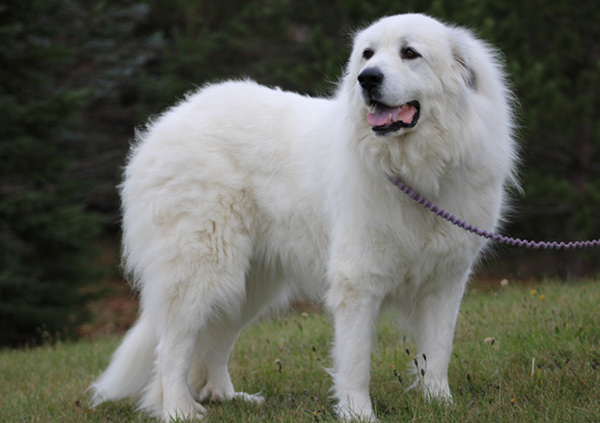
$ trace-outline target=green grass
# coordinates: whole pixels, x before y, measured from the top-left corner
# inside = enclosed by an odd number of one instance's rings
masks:
[[[427,403],[417,391],[404,392],[412,381],[410,367],[416,351],[414,345],[397,332],[390,315],[383,317],[378,329],[378,342],[373,355],[371,393],[380,421],[389,422],[600,422],[600,281],[563,285],[548,283],[526,288],[517,287],[471,290],[464,300],[457,328],[449,378],[455,402],[451,407]],[[332,334],[327,317],[320,313],[302,314],[298,312],[282,318],[267,320],[244,331],[232,355],[230,365],[232,377],[237,388],[252,393],[260,391],[266,396],[266,403],[258,406],[238,402],[208,405],[210,422],[297,422],[334,421],[328,390],[332,380],[322,368],[332,365],[327,353]],[[119,340],[113,337],[90,342],[62,343],[33,349],[0,351],[0,422],[145,422],[153,420],[131,409],[131,401],[104,404],[94,411],[87,408],[84,390],[106,365]]]

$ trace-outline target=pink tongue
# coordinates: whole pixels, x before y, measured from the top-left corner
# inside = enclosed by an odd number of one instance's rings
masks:
[[[372,126],[381,126],[400,121],[407,124],[412,123],[414,116],[416,112],[416,108],[412,105],[407,103],[399,107],[389,107],[381,105],[377,105],[373,113],[367,113],[367,121]]]

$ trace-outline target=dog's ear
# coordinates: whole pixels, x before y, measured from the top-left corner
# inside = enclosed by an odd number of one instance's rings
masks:
[[[476,74],[474,70],[470,67],[465,59],[459,56],[455,56],[455,59],[461,69],[461,72],[463,79],[468,86],[475,91],[478,91],[478,82]]]
[[[478,80],[476,72],[472,65],[473,61],[472,54],[472,35],[467,31],[460,28],[450,28],[450,42],[453,56],[457,69],[465,83],[468,87],[475,91],[478,91]]]

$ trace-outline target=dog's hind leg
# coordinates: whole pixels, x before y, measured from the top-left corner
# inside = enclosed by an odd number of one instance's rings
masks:
[[[218,272],[214,269],[199,273],[198,279],[185,280],[178,283],[162,296],[162,304],[151,307],[154,311],[153,319],[155,324],[158,342],[156,350],[155,371],[152,381],[147,387],[139,406],[160,416],[166,421],[173,419],[191,419],[201,417],[206,410],[194,399],[188,383],[188,376],[196,342],[202,334],[214,330],[208,328],[223,311],[229,307],[236,308],[244,289],[244,272],[243,268],[234,272],[230,270]],[[225,330],[223,338],[213,337],[210,341],[217,343],[213,346],[208,346],[210,354],[205,356],[205,377],[208,383],[218,377],[225,390],[232,389],[226,367],[227,355],[237,333],[237,329],[228,333]],[[216,366],[216,370],[224,370],[225,374],[214,374],[215,369],[210,368],[213,351],[221,354],[223,362]],[[222,289],[227,285],[227,290]],[[242,291],[236,294],[236,290]]]
[[[251,271],[246,273],[246,294],[240,312],[235,316],[225,312],[215,316],[203,331],[198,336],[188,378],[189,384],[197,398],[201,401],[217,401],[239,399],[254,403],[262,403],[265,399],[257,394],[250,394],[235,391],[228,372],[227,363],[237,337],[244,326],[255,319],[275,304],[286,301],[286,295],[282,294],[281,274],[272,269],[266,269],[254,263]]]
[[[182,418],[189,419],[201,417],[205,412],[204,408],[194,400],[186,382],[190,359],[193,351],[195,335],[193,328],[189,326],[189,322],[178,319],[178,324],[182,326],[182,330],[175,330],[171,326],[167,332],[163,333],[157,349],[156,366],[156,377],[162,388],[162,416],[165,421]],[[149,390],[146,394],[151,394]]]
[[[236,399],[240,399],[250,402],[261,403],[265,400],[259,395],[253,395],[242,392],[236,392],[230,377],[227,366],[229,356],[240,329],[238,324],[224,319],[217,324],[210,326],[210,332],[201,333],[198,338],[189,378],[190,386],[197,391],[199,401],[222,401]]]
[[[239,195],[222,190],[214,194],[213,208],[179,214],[151,245],[152,257],[142,275],[142,307],[152,320],[157,342],[154,375],[141,400],[140,407],[162,417],[165,421],[181,418],[186,419],[199,417],[206,411],[193,397],[187,380],[197,340],[204,334],[219,330],[218,321],[240,321],[240,312],[246,296],[246,276],[252,249],[252,241],[238,204]],[[234,330],[226,333],[220,342],[219,337],[209,340],[218,342],[214,350],[227,355],[239,328],[234,326]],[[216,377],[211,374],[213,370],[207,365],[206,380]]]

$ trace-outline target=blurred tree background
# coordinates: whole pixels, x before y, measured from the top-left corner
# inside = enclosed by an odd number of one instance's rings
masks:
[[[421,11],[467,27],[502,50],[519,104],[519,118],[523,163],[521,174],[525,195],[515,193],[515,209],[505,232],[522,238],[573,240],[600,236],[600,24],[600,2],[584,0],[575,5],[555,0],[507,1],[475,0],[338,1],[300,0],[122,0],[116,3],[105,0],[5,0],[0,3],[0,277],[0,345],[16,345],[37,340],[46,332],[70,335],[87,319],[88,301],[107,271],[102,258],[108,250],[118,250],[119,204],[116,187],[135,128],[203,83],[248,76],[262,83],[313,95],[330,95],[347,59],[352,31],[384,15]],[[529,252],[501,247],[499,257],[488,262],[487,272],[498,272],[515,278],[557,276],[565,279],[598,273],[598,252]],[[113,258],[107,270],[114,272],[117,264]]]

